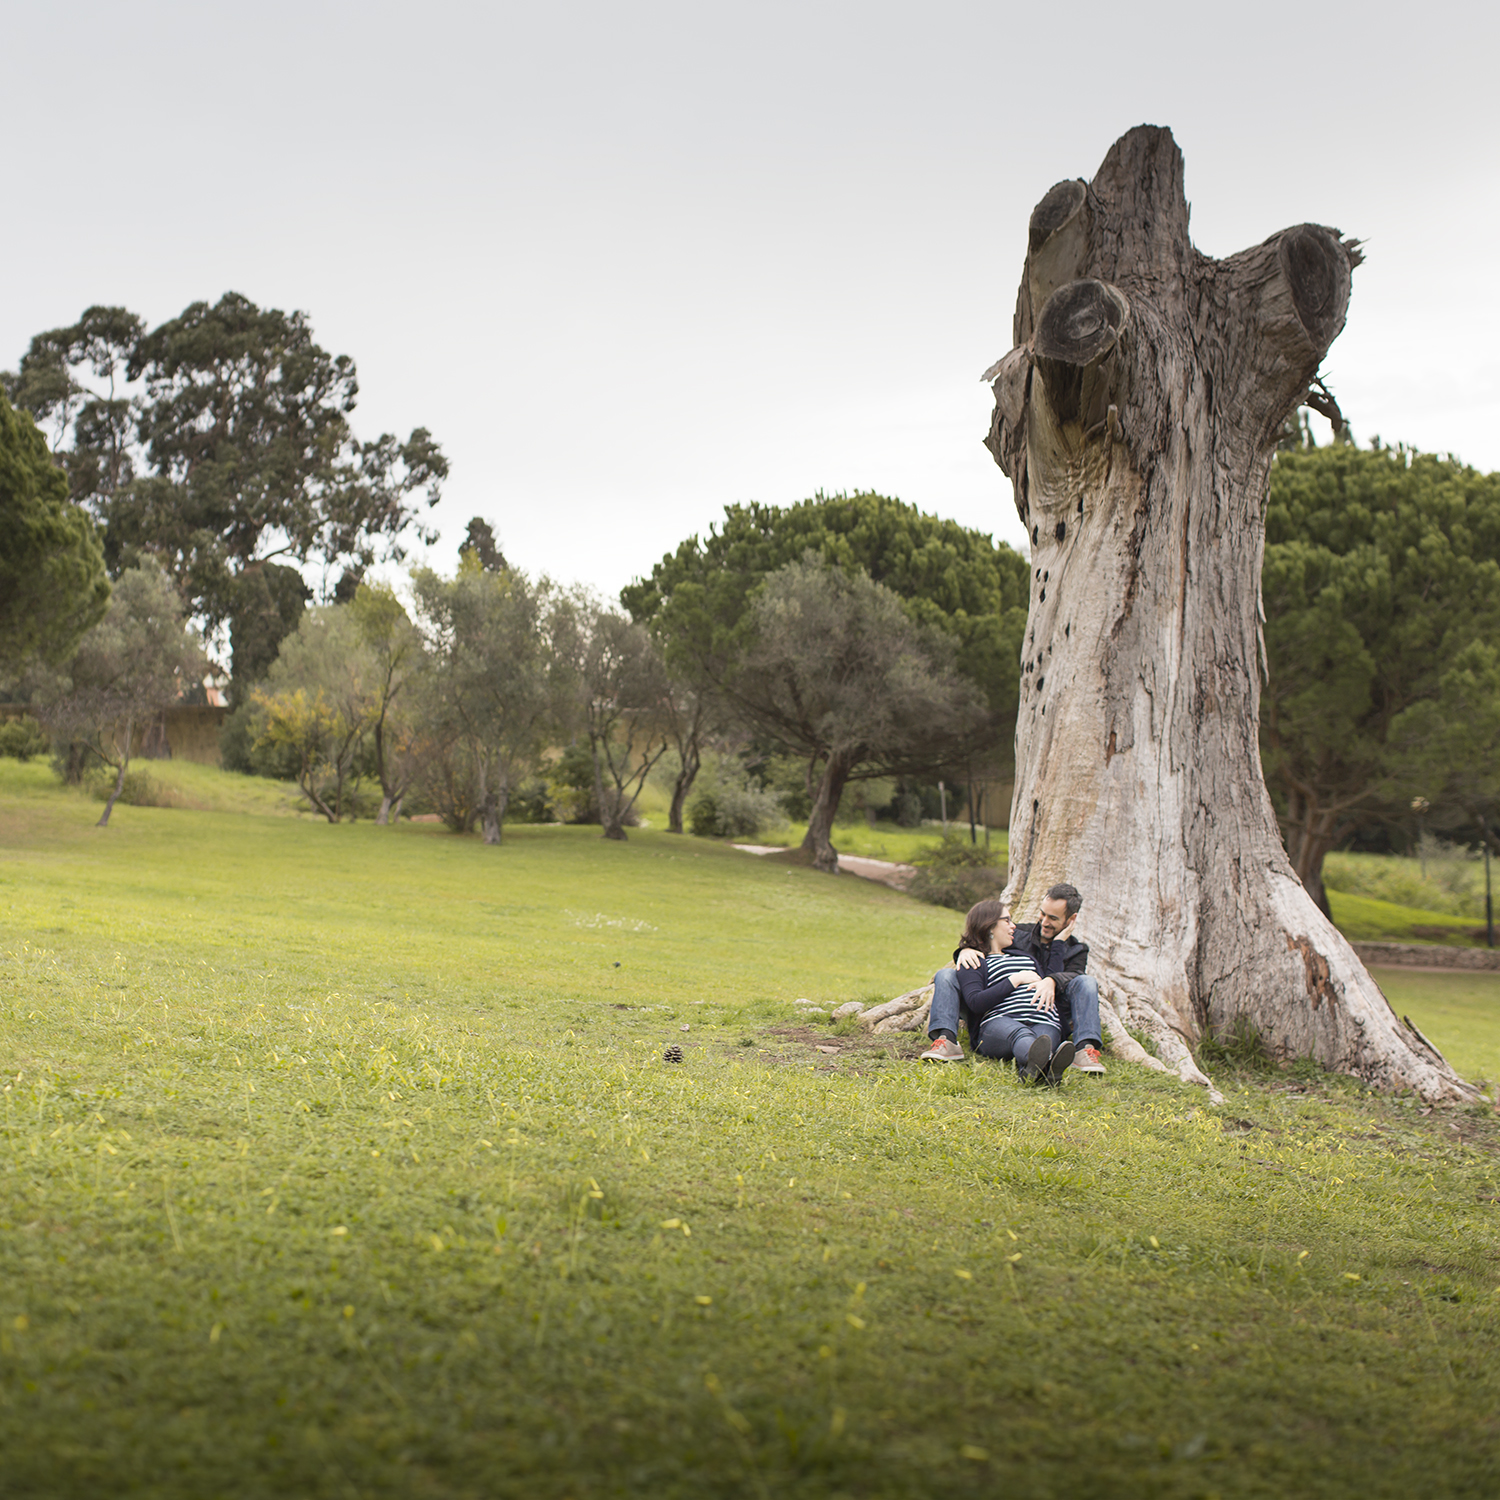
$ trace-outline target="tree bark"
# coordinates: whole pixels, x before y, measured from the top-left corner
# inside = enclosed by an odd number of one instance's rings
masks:
[[[596,804],[599,810],[603,838],[618,841],[628,841],[618,798],[606,798],[601,762],[601,750],[597,736],[591,734],[590,743],[593,765]]]
[[[123,790],[129,762],[133,731],[133,719],[126,718],[123,744],[115,787],[110,794],[100,818],[97,823],[96,827],[107,827],[116,802]]]
[[[684,832],[683,816],[686,801],[701,766],[701,756],[696,739],[691,739],[681,751],[682,766],[675,781],[669,815],[669,832],[680,834]]]
[[[1305,890],[1284,853],[1258,755],[1261,572],[1268,471],[1281,423],[1298,405],[1344,321],[1358,246],[1325,226],[1301,224],[1220,262],[1190,245],[1181,156],[1168,130],[1141,126],[1117,141],[1093,181],[1057,184],[1035,208],[1015,319],[1015,349],[988,372],[997,399],[988,446],[1009,477],[1032,545],[1031,597],[1022,668],[1008,894],[1027,913],[1055,880],[1079,886],[1094,966],[1116,1018],[1147,1033],[1179,1075],[1206,1084],[1189,1047],[1244,1018],[1281,1060],[1304,1056],[1387,1089],[1413,1088],[1428,1099],[1471,1099],[1474,1091],[1392,1010],[1347,943]]]
[[[382,786],[382,800],[375,822],[377,826],[388,826],[393,799],[393,789],[387,773],[384,737],[384,712],[373,725],[373,733],[377,776]]]
[[[809,855],[812,866],[819,871],[834,874],[838,873],[838,855],[831,841],[831,828],[850,772],[858,757],[836,751],[828,757],[820,780],[813,794],[806,833],[801,848]]]

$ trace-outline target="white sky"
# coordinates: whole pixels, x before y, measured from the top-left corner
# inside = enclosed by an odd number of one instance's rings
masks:
[[[819,490],[874,488],[1021,543],[1007,484],[981,445],[991,400],[977,376],[1006,349],[1030,208],[1057,179],[1092,175],[1115,137],[1142,121],[1171,126],[1184,153],[1195,243],[1222,256],[1307,219],[1366,239],[1348,322],[1324,369],[1361,442],[1376,434],[1500,469],[1500,102],[1493,75],[1500,34],[1496,5],[1095,3],[714,3],[266,3],[254,6],[76,0],[65,7],[2,0],[7,225],[0,239],[0,367],[13,368],[33,332],[71,322],[91,303],[123,303],[154,323],[232,288],[265,305],[307,310],[322,345],[359,363],[359,434],[430,426],[453,462],[430,561],[448,569],[469,516],[490,517],[511,562],[613,592],[736,500],[792,503]]]

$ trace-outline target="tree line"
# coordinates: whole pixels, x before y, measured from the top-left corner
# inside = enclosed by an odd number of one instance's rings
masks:
[[[105,764],[122,787],[133,738],[163,703],[200,695],[209,639],[230,671],[227,760],[295,778],[311,806],[334,820],[349,815],[361,780],[380,786],[380,820],[413,798],[494,843],[515,800],[546,763],[568,779],[611,837],[622,837],[648,772],[672,767],[671,829],[679,832],[706,752],[727,751],[763,783],[797,769],[811,863],[833,869],[832,819],[849,789],[872,779],[1002,778],[1009,772],[1030,581],[1027,560],[984,535],[877,494],[821,495],[791,506],[733,505],[705,535],[688,538],[610,603],[509,566],[487,522],[472,521],[453,577],[417,569],[403,597],[364,578],[374,561],[400,562],[448,468],[428,431],[361,441],[350,425],[358,388],[353,361],[319,348],[307,320],[228,295],[151,329],[124,308],[90,308],[75,325],[37,335],[0,394],[0,692],[27,699],[63,749],[64,772]],[[1304,424],[1289,430],[1272,470],[1267,513],[1261,749],[1268,784],[1296,870],[1321,903],[1323,855],[1350,841],[1403,843],[1416,826],[1494,845],[1500,808],[1500,477],[1398,446],[1313,445]]]

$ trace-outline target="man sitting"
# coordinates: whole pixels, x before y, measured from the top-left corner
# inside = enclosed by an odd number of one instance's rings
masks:
[[[1021,1080],[1058,1086],[1075,1053],[1072,1041],[1062,1041],[1056,1009],[1041,1006],[1035,996],[1045,981],[1033,957],[1012,947],[1015,925],[1000,900],[992,898],[979,902],[969,911],[965,928],[965,948],[970,951],[984,943],[984,965],[958,970],[963,1013],[977,1051],[983,1056],[1002,1060],[1013,1057]]]
[[[1062,1036],[1071,1036],[1076,1049],[1072,1067],[1082,1072],[1101,1076],[1105,1071],[1101,1056],[1102,1045],[1097,982],[1086,973],[1089,946],[1071,936],[1083,900],[1079,892],[1070,883],[1051,886],[1041,904],[1037,922],[1017,926],[1010,949],[1030,955],[1045,978],[1034,998],[1043,1009],[1057,1010]],[[956,1039],[962,1005],[957,969],[943,969],[934,976],[934,994],[929,1017],[928,1033],[933,1045],[921,1056],[924,1061],[960,1061],[964,1055]],[[964,969],[983,964],[984,954],[962,940],[953,962]],[[970,1030],[971,1040],[977,1041],[977,1032]]]

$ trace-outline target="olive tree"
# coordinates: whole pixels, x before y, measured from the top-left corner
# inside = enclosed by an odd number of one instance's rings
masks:
[[[97,825],[104,828],[122,791],[138,733],[186,691],[196,686],[208,665],[197,636],[185,623],[182,601],[170,578],[154,565],[126,570],[115,583],[105,617],[84,635],[64,674],[40,685],[33,708],[56,742],[76,745],[87,758],[114,770],[117,776]]]
[[[851,780],[919,773],[944,766],[987,721],[980,689],[956,670],[954,640],[935,626],[915,622],[896,594],[861,570],[827,565],[811,555],[770,572],[751,602],[747,641],[724,676],[723,689],[748,727],[764,739],[807,760],[812,804],[803,848],[814,867],[833,874],[838,868],[830,831],[845,787]]]

